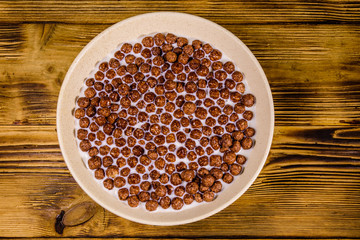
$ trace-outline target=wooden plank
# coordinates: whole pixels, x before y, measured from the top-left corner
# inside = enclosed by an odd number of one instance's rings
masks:
[[[359,122],[360,114],[358,110],[360,95],[360,84],[358,72],[360,71],[360,27],[352,25],[319,25],[315,26],[303,25],[227,25],[225,26],[247,44],[261,63],[268,78],[273,93],[277,125],[312,125],[316,126],[327,125],[350,125]],[[54,125],[58,93],[63,79],[70,64],[82,48],[94,37],[109,25],[102,25],[32,24],[0,26],[0,86],[1,90],[0,95],[0,125]],[[17,38],[18,42],[10,41]]]
[[[360,150],[359,146],[360,128],[354,126],[350,127],[284,126],[277,126],[270,156],[260,175],[248,191],[238,200],[228,208],[212,217],[193,224],[175,227],[156,227],[141,225],[125,220],[99,208],[93,219],[81,226],[65,229],[64,236],[71,237],[103,237],[150,238],[154,237],[171,238],[176,237],[191,238],[195,237],[218,238],[260,238],[264,237],[283,238],[317,238],[358,237],[360,233],[359,227],[360,205],[359,197],[360,191]],[[79,187],[66,169],[57,144],[56,133],[53,126],[1,126],[0,131],[0,237],[58,237],[53,229],[54,218],[60,211],[78,202],[91,200]]]
[[[175,11],[193,14],[204,17],[221,24],[275,23],[284,22],[298,23],[311,22],[349,22],[354,23],[359,22],[360,18],[359,12],[360,6],[359,1],[349,0],[340,2],[331,0],[314,2],[301,0],[293,1],[288,0],[279,2],[275,0],[269,1],[221,1],[217,0],[207,1],[152,1],[148,0],[142,1],[64,1],[49,0],[40,2],[34,1],[15,0],[17,1],[0,1],[0,8],[1,11],[0,22],[16,23],[23,22],[61,22],[65,23],[108,24],[115,23],[129,17],[144,13],[159,11]]]

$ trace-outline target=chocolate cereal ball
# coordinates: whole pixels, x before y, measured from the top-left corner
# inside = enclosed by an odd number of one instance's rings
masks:
[[[172,199],[171,204],[171,205],[174,210],[179,210],[183,207],[184,203],[182,199],[180,197],[176,197]]]
[[[155,211],[157,209],[158,205],[159,205],[157,201],[151,200],[150,200],[146,202],[145,206],[148,211]]]

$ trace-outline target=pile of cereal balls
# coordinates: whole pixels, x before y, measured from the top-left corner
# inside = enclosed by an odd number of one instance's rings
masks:
[[[254,128],[248,126],[248,121],[253,118],[253,113],[249,108],[255,104],[255,98],[251,93],[246,93],[242,75],[231,61],[222,62],[222,53],[207,43],[197,40],[190,42],[186,37],[178,37],[170,33],[166,34],[158,33],[152,36],[146,36],[134,44],[124,43],[108,61],[101,62],[94,73],[85,82],[85,89],[77,100],[75,114],[78,124],[76,137],[79,141],[79,148],[88,155],[88,166],[94,173],[95,178],[103,181],[104,187],[110,190],[116,189],[119,199],[127,202],[129,206],[136,207],[143,201],[147,210],[153,211],[158,208],[179,210],[195,201],[200,203],[213,201],[225,184],[231,183],[236,175],[241,174],[246,158],[239,153],[241,149],[246,150],[253,146]]]

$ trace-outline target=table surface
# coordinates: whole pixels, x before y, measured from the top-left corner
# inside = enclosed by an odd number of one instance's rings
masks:
[[[17,1],[0,1],[0,231],[0,237],[47,238],[67,237],[72,238],[94,237],[98,238],[119,237],[133,239],[156,238],[191,238],[200,237],[208,239],[249,238],[360,238],[360,1],[335,1],[329,0],[315,1],[299,0],[277,1],[127,1]],[[61,236],[54,231],[55,216],[62,210],[66,210],[74,203],[91,200],[79,187],[70,174],[62,158],[56,134],[56,108],[58,93],[67,70],[74,59],[84,46],[99,33],[111,25],[131,16],[152,11],[178,11],[194,14],[216,22],[236,35],[250,48],[261,64],[268,78],[274,98],[276,121],[272,148],[264,168],[255,182],[245,194],[229,207],[214,216],[192,224],[170,227],[159,227],[142,225],[121,218],[99,207],[93,218],[82,225],[65,229]]]

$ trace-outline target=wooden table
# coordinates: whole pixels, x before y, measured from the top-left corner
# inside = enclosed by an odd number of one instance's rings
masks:
[[[72,238],[94,237],[98,238],[119,237],[133,239],[156,238],[191,238],[200,237],[208,239],[253,238],[360,238],[360,1],[308,1],[304,0],[272,1],[114,1],[0,1],[0,231],[0,237],[49,238],[67,237]],[[55,218],[62,209],[66,210],[74,203],[91,200],[79,187],[70,174],[63,160],[59,147],[56,132],[56,105],[60,87],[69,66],[83,47],[99,33],[111,25],[131,16],[152,11],[181,11],[204,17],[221,25],[237,35],[253,52],[261,64],[269,80],[274,99],[276,119],[275,133],[270,155],[260,175],[248,191],[233,204],[218,214],[193,224],[173,227],[158,227],[142,225],[128,221],[100,208],[91,220],[80,226],[65,229],[62,236],[53,231]]]

